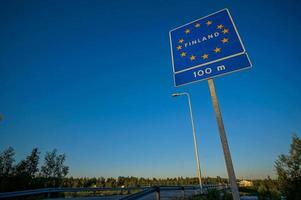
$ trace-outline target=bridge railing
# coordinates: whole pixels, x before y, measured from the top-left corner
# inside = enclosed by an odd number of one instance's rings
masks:
[[[8,192],[0,193],[0,199],[14,198],[21,197],[39,195],[46,195],[51,196],[51,194],[58,193],[70,193],[89,192],[112,191],[125,191],[138,190],[142,190],[142,191],[122,197],[119,199],[126,200],[133,200],[138,199],[147,195],[154,193],[157,200],[160,200],[161,192],[164,191],[182,191],[183,196],[185,196],[185,191],[188,190],[200,191],[200,190],[199,186],[155,186],[151,187],[129,187],[125,188],[121,187],[115,188],[102,188],[98,187],[92,188],[46,188],[30,190],[18,191],[12,192]],[[223,190],[221,189],[226,189],[229,187],[226,185],[204,185],[202,190],[206,193],[209,190],[214,189]]]

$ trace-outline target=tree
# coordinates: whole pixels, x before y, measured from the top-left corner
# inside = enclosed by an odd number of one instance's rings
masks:
[[[275,167],[278,175],[278,178],[281,190],[286,197],[287,200],[297,200],[301,199],[301,140],[297,135],[293,135],[292,140],[292,142],[290,146],[290,150],[288,155],[280,155],[275,163]]]
[[[51,186],[58,186],[62,179],[64,177],[68,174],[69,168],[69,167],[64,165],[66,158],[65,154],[58,155],[56,149],[55,149],[51,152],[46,152],[45,158],[44,160],[44,164],[41,168],[41,175],[44,177],[49,179],[50,181]]]
[[[12,188],[13,183],[11,180],[14,174],[14,167],[13,165],[15,160],[14,157],[15,153],[13,148],[11,147],[9,147],[0,153],[0,192],[6,191],[10,191]]]
[[[39,170],[38,167],[39,160],[39,156],[40,152],[39,153],[38,148],[34,148],[29,156],[24,160],[20,161],[16,167],[16,175],[19,176],[26,176],[32,178],[34,177]]]
[[[31,153],[31,154],[26,157],[26,159],[22,160],[16,165],[15,169],[14,178],[13,183],[14,181],[14,188],[17,189],[26,189],[34,187],[35,184],[33,179],[38,171],[39,171],[38,167],[39,159],[39,152],[37,148],[34,148]]]
[[[14,167],[13,164],[15,160],[14,161],[14,157],[15,153],[13,148],[12,147],[8,147],[7,149],[3,151],[0,155],[0,177],[7,177],[12,175],[14,171]]]
[[[259,199],[265,199],[276,200],[280,199],[280,195],[278,185],[276,180],[272,180],[268,175],[267,179],[265,179],[261,181],[260,182],[257,189],[259,195]]]

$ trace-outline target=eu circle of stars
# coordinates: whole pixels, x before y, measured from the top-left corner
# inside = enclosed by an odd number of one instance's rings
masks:
[[[197,66],[218,60],[225,57],[243,52],[245,51],[243,47],[228,13],[227,10],[222,10],[214,15],[198,20],[194,22],[171,31],[171,36],[173,59],[174,66],[175,72],[187,69],[192,67]]]

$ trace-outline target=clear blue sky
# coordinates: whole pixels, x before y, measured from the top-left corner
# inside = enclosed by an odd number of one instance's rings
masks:
[[[215,81],[236,172],[239,178],[263,177],[274,174],[273,164],[278,155],[288,151],[292,133],[301,134],[301,50],[300,1],[199,1],[63,1],[18,1],[8,0],[0,2],[0,112],[6,117],[0,124],[0,150],[10,146],[15,148],[18,161],[36,147],[43,153],[54,148],[67,155],[67,164],[71,167],[70,176],[142,176],[146,177],[187,176],[195,176],[195,165],[192,136],[187,103],[185,97],[171,98],[170,94],[175,91],[186,91],[191,93],[200,150],[201,166],[205,176],[226,176],[224,161],[214,114],[206,81],[177,88],[173,87],[172,71],[168,32],[171,29],[226,7],[230,10],[254,66],[252,69],[217,78]]]

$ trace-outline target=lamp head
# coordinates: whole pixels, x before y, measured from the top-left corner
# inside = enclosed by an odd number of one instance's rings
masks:
[[[175,97],[180,96],[180,94],[178,93],[174,93],[170,96]]]

